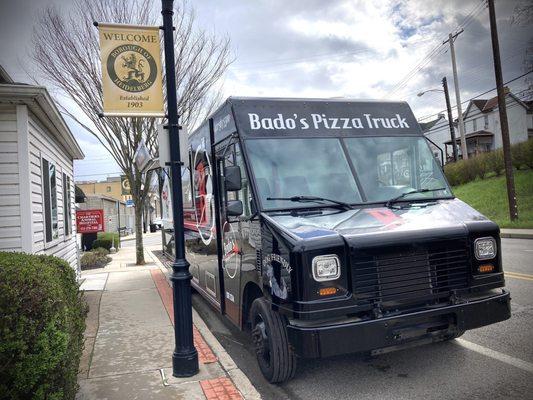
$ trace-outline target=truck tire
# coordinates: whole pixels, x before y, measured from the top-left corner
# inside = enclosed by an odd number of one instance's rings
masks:
[[[289,345],[286,326],[287,322],[286,318],[273,310],[264,298],[258,298],[253,301],[250,312],[250,319],[252,330],[252,338],[254,345],[259,366],[265,378],[271,383],[279,383],[290,379],[294,376],[296,368],[296,357]]]

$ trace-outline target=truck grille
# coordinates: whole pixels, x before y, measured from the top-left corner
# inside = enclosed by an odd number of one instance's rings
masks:
[[[358,301],[362,303],[379,303],[383,309],[400,308],[449,296],[452,289],[465,288],[468,284],[469,273],[468,250],[466,240],[460,240],[454,239],[425,244],[411,245],[402,247],[356,250],[352,270],[353,293]]]

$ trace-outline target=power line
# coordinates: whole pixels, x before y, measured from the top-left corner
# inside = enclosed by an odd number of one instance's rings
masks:
[[[440,113],[436,114],[432,114],[431,116],[427,116],[424,118],[422,119],[426,120],[430,118],[431,117],[435,117],[439,115],[439,114],[443,114],[445,111],[446,110],[442,110]],[[515,105],[513,105],[506,107],[509,109],[513,108],[514,106],[518,106],[519,104]],[[452,110],[455,110],[456,108],[457,107],[452,107]],[[420,122],[423,120],[421,119],[416,120],[419,122]],[[512,94],[516,96],[514,97],[519,97],[514,93]],[[475,99],[473,98],[469,100],[471,100]]]
[[[94,176],[100,176],[116,174],[123,174],[122,170],[117,172],[97,173],[89,174],[84,174],[80,175],[74,174],[75,178],[81,177]]]
[[[251,63],[244,63],[239,66],[232,67],[232,69],[237,70],[247,70],[261,68],[267,68],[270,66],[278,66],[290,64],[295,64],[311,60],[311,61],[316,59],[332,57],[333,56],[341,56],[359,54],[371,52],[375,51],[371,49],[359,49],[359,50],[347,52],[337,52],[322,54],[312,55],[305,57],[301,57],[284,59],[268,61],[263,61]],[[248,67],[242,65],[244,65],[251,65]]]
[[[110,160],[115,161],[115,159],[111,156],[104,156],[100,157],[90,158],[85,158],[81,160],[75,160],[79,163],[80,162],[86,162],[99,161],[103,161]]]
[[[496,87],[493,88],[477,95],[466,100],[460,103],[463,104],[468,103],[468,102],[477,98],[493,91],[496,90]],[[527,72],[508,81],[503,84],[506,85],[511,83],[519,79],[524,77],[532,72],[533,72],[533,70],[531,70]],[[442,110],[442,111],[424,116],[417,119],[419,121],[421,121],[427,119],[431,117],[437,116],[442,113],[446,111],[447,110]],[[456,109],[455,105],[452,109]]]
[[[482,0],[481,2],[477,4],[465,18],[461,23],[458,28],[466,28],[482,10],[487,8],[487,5],[486,0]]]
[[[480,70],[484,67],[492,65],[492,62],[485,62],[487,63],[479,64],[475,65],[466,69],[461,70],[461,74],[464,76],[472,75]],[[477,82],[487,78],[485,75],[477,74],[477,78],[467,80],[469,84]],[[402,97],[408,97],[415,94],[419,93],[432,88],[434,86],[423,89],[419,89],[415,91],[409,92]],[[503,61],[509,61],[519,56],[523,53],[520,51],[505,58]],[[434,92],[430,92],[428,93],[438,94]]]
[[[419,72],[434,58],[444,53],[447,50],[442,42],[434,48],[399,82],[387,93],[387,97],[391,95],[401,88],[406,85],[409,80],[411,79]],[[481,7],[486,5],[486,0],[483,0],[475,6],[454,31],[458,31],[467,27],[474,19],[485,7]],[[444,51],[438,51],[444,46]]]
[[[408,81],[414,76],[426,65],[435,57],[443,54],[442,49],[444,46],[441,44],[439,44],[422,59],[408,74],[404,76],[401,81],[396,84],[387,94],[388,96],[392,94],[407,84]]]
[[[438,132],[445,131],[449,132],[449,127],[446,123],[446,125],[442,126],[437,129],[435,129],[431,128],[432,133]],[[509,105],[506,107],[508,111],[509,110],[512,109],[516,107],[520,107],[522,105],[519,103],[514,103],[516,104]],[[471,121],[470,118],[467,122],[466,120],[465,123]],[[423,132],[426,133],[428,132]],[[515,94],[514,92],[513,94]]]
[[[369,53],[374,53],[375,49],[359,49],[354,51],[336,52],[326,53],[311,55],[303,57],[293,57],[282,59],[260,61],[239,63],[239,65],[232,66],[229,68],[236,71],[249,70],[253,70],[261,68],[266,68],[301,63],[307,61],[312,61],[317,59],[333,57]],[[411,45],[426,42],[431,39],[426,38],[409,43]]]
[[[475,75],[476,77],[472,79],[468,79],[468,83],[470,84],[481,81],[489,77],[486,75],[477,73],[485,68],[483,67],[492,66],[492,61],[483,63],[477,64],[468,68],[461,70],[461,74],[463,78],[471,75]],[[519,52],[511,54],[501,61],[507,63],[513,60],[522,55],[524,53],[520,50]],[[425,90],[418,90],[410,92],[401,97],[408,97],[415,94]],[[401,95],[404,92],[400,92]]]

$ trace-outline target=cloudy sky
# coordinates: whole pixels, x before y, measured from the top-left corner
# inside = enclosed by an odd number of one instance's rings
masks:
[[[448,78],[453,103],[455,103],[449,46],[441,45],[451,31],[465,30],[455,41],[461,93],[463,101],[495,87],[487,7],[481,0],[371,0],[262,0],[246,1],[224,0],[196,0],[197,28],[230,37],[235,60],[223,80],[224,95],[314,97],[339,97],[408,100],[418,118],[429,118],[445,108],[443,94],[431,91],[422,97],[416,97],[419,91],[439,87],[442,76]],[[39,9],[55,3],[68,10],[70,2],[59,0],[18,0],[0,2],[0,62],[16,80],[28,81],[23,69],[30,48],[31,28]],[[517,5],[531,4],[526,0],[496,0],[496,6],[504,82],[524,74],[526,50],[532,58],[533,28],[531,24],[511,24],[510,19]],[[86,160],[75,163],[75,172],[79,179],[100,179],[119,171],[96,140],[71,123],[70,124],[86,154]],[[529,84],[523,78],[508,84],[513,92],[521,93]],[[494,95],[492,91],[481,98]]]

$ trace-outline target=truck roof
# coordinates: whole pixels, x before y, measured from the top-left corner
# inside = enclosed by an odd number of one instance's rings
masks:
[[[361,102],[386,103],[407,103],[405,102],[397,101],[377,99],[357,99],[340,97],[324,98],[315,98],[281,97],[267,97],[241,96],[229,96],[225,102],[248,101],[268,101],[291,102],[341,102],[357,103]]]
[[[209,118],[213,119],[215,144],[235,132],[245,138],[266,137],[303,136],[307,137],[318,136],[347,136],[422,135],[422,131],[408,104],[400,101],[368,100],[337,98],[275,98],[253,97],[229,97],[219,108],[190,135],[190,141],[193,148],[198,140],[209,139]]]

